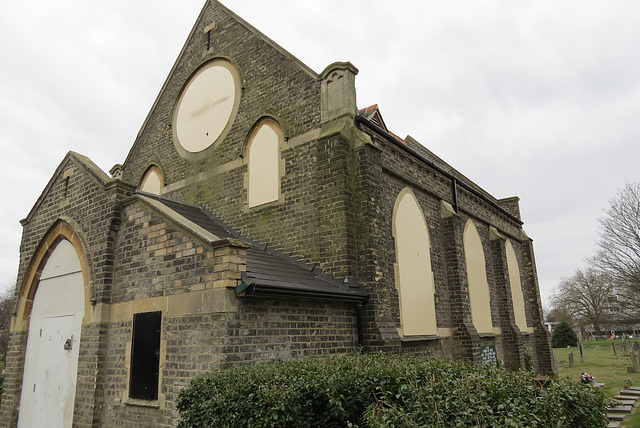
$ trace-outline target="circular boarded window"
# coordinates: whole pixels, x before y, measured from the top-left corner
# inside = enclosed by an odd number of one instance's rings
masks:
[[[220,60],[215,60],[202,67],[191,77],[180,95],[174,115],[174,138],[177,148],[182,149],[187,153],[199,153],[211,146],[226,135],[236,114],[239,100],[239,76],[236,70],[228,61]]]

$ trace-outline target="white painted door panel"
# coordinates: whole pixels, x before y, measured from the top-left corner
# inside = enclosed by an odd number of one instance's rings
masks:
[[[77,255],[72,245],[66,241],[61,241],[47,262],[35,296],[31,313],[27,343],[18,421],[18,428],[59,428],[72,426],[81,330],[84,311],[84,282]]]
[[[77,343],[71,343],[71,349],[65,349],[65,344],[68,339],[72,341],[74,319],[73,315],[57,317],[43,318],[39,329],[34,333],[41,333],[28,344],[35,344],[28,349],[30,358],[29,365],[35,363],[35,369],[24,378],[19,427],[60,427],[71,426],[75,388],[69,385],[71,379],[75,379],[77,368],[77,358],[78,348]],[[32,352],[33,348],[38,348],[37,352]]]

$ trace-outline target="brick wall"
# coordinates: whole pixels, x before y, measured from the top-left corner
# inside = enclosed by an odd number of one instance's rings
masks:
[[[538,371],[554,372],[549,336],[543,325],[533,246],[512,216],[520,217],[517,197],[498,201],[461,176],[473,192],[460,185],[453,201],[451,178],[391,142],[387,137],[355,122],[349,112],[340,117],[325,116],[322,109],[322,79],[213,1],[205,8],[125,161],[122,181],[110,180],[83,156],[68,154],[24,223],[18,280],[20,294],[34,268],[30,263],[53,225],[62,220],[76,232],[86,255],[91,309],[82,331],[74,421],[76,426],[170,426],[176,422],[175,397],[192,377],[212,369],[273,359],[355,352],[358,344],[355,307],[351,304],[298,300],[238,298],[230,288],[238,284],[246,255],[244,246],[227,243],[212,245],[135,198],[127,199],[150,164],[157,164],[165,175],[166,196],[187,202],[203,204],[239,231],[310,261],[338,277],[355,277],[369,290],[370,298],[363,308],[364,342],[367,350],[410,353],[479,361],[479,346],[495,345],[500,358],[512,369],[522,366],[528,354]],[[406,338],[399,336],[400,314],[394,275],[395,245],[392,234],[393,207],[402,188],[410,186],[418,201],[429,228],[439,338]],[[243,79],[238,114],[225,139],[201,156],[181,157],[173,144],[172,116],[180,91],[194,71],[213,58],[229,58]],[[281,144],[281,200],[250,209],[246,204],[246,163],[242,158],[245,141],[253,125],[267,115],[280,123],[286,139]],[[160,392],[157,404],[128,401],[129,363],[133,313],[162,311]],[[472,218],[482,241],[486,262],[495,337],[480,337],[472,324],[463,243],[464,224]],[[20,325],[12,332],[0,421],[0,427],[11,427],[16,421],[26,333],[25,325]],[[504,244],[491,228],[512,242],[520,267],[527,322],[534,334],[524,334],[515,327]],[[443,209],[443,201],[459,207],[457,214]],[[203,30],[215,23],[209,35]]]
[[[520,224],[494,206],[500,203],[511,215],[520,216],[517,197],[498,201],[483,192],[485,199],[459,185],[457,189],[457,201],[453,200],[450,178],[365,127],[361,127],[372,139],[377,149],[373,157],[378,164],[366,164],[374,183],[367,186],[369,197],[376,200],[375,209],[368,211],[372,217],[368,222],[375,231],[376,238],[372,252],[374,260],[362,277],[375,279],[366,283],[372,292],[370,315],[375,320],[370,331],[371,345],[377,350],[384,342],[397,351],[393,341],[381,339],[394,336],[388,332],[400,326],[398,298],[394,276],[395,244],[392,234],[392,215],[397,196],[404,187],[411,188],[419,202],[429,229],[431,244],[431,260],[435,283],[436,315],[438,328],[451,329],[453,337],[437,339],[441,345],[434,344],[432,340],[400,340],[402,352],[415,352],[419,349],[432,355],[479,360],[478,347],[490,344],[495,345],[499,356],[508,367],[516,369],[524,366],[524,353],[530,354],[537,369],[549,373],[553,372],[545,332],[538,329],[542,326],[541,308],[531,242],[523,233]],[[464,250],[462,243],[465,222],[469,219],[473,220],[481,237],[491,298],[491,308],[495,337],[479,337],[471,323]],[[510,239],[514,247],[520,268],[528,327],[534,328],[536,340],[531,340],[527,332],[520,332],[515,325],[508,272],[506,266],[505,239]],[[458,206],[458,214],[443,218],[441,200]]]
[[[220,271],[230,256],[236,257],[241,267],[246,252],[239,248],[232,254],[222,248],[211,248],[166,220],[140,202],[133,200],[125,205],[116,245],[114,279],[111,300],[111,321],[106,327],[103,369],[99,372],[97,380],[103,394],[103,404],[99,419],[106,427],[123,423],[130,426],[170,426],[176,422],[175,399],[180,390],[194,377],[213,369],[274,359],[287,359],[305,356],[355,352],[357,345],[357,330],[354,305],[306,301],[247,298],[239,299],[226,285],[237,286],[242,268]],[[128,399],[129,359],[133,313],[162,310],[161,363],[160,396],[157,403],[140,403]],[[229,277],[231,282],[218,282]]]
[[[38,277],[37,273],[43,266],[46,259],[39,265],[32,264],[32,258],[48,249],[40,247],[47,236],[57,233],[60,220],[71,227],[83,247],[89,279],[87,292],[92,303],[104,301],[111,285],[113,261],[113,227],[119,220],[119,210],[116,202],[124,198],[131,190],[128,186],[112,182],[89,160],[80,155],[69,153],[61,163],[30,214],[23,221],[23,234],[20,249],[20,263],[17,280],[17,316],[13,316],[12,335],[9,350],[11,357],[7,365],[7,372],[11,374],[6,378],[1,410],[0,427],[13,426],[17,417],[17,406],[19,402],[29,313],[21,313],[20,296],[27,296],[30,289],[32,297],[37,282],[29,282],[32,276]],[[94,407],[99,406],[94,392],[95,374],[99,368],[101,349],[99,336],[100,324],[91,322],[91,314],[84,314],[87,321],[83,326],[80,348],[76,394],[75,420],[82,426],[90,426]]]

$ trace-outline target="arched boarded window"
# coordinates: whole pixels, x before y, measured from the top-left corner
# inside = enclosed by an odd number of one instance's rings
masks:
[[[247,146],[248,168],[248,203],[249,207],[253,207],[270,202],[278,200],[280,192],[280,174],[279,170],[280,156],[280,143],[283,139],[283,134],[279,125],[273,120],[268,119],[262,121],[253,131],[249,137]]]
[[[472,318],[472,321],[478,333],[492,333],[493,331],[490,304],[490,293],[486,273],[486,264],[483,247],[479,234],[472,220],[469,220],[465,226],[464,237],[464,248]]]
[[[160,195],[164,186],[164,181],[162,173],[157,166],[152,166],[148,168],[140,182],[139,189],[145,192]]]
[[[393,215],[392,226],[396,249],[395,280],[399,295],[401,322],[404,335],[437,335],[434,295],[434,281],[431,267],[430,250],[430,240],[427,226],[418,202],[410,189],[406,188],[400,192],[396,202]]]
[[[81,261],[75,247],[67,239],[62,239],[57,244],[44,265],[38,283],[29,318],[28,338],[26,348],[18,427],[72,426],[79,356],[79,349],[85,305],[85,288]]]
[[[511,293],[516,324],[521,331],[527,331],[527,324],[525,312],[525,305],[521,282],[520,271],[516,255],[513,247],[510,241],[506,240],[506,253],[510,283]]]

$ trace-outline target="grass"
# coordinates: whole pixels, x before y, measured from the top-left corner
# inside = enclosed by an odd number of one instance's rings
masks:
[[[629,379],[632,386],[640,386],[640,373],[627,373],[627,367],[631,365],[631,359],[629,355],[623,355],[621,340],[616,340],[617,358],[614,354],[611,341],[585,341],[584,346],[585,363],[580,363],[580,353],[578,348],[557,348],[553,350],[558,364],[559,376],[568,378],[578,381],[582,372],[586,372],[595,377],[596,382],[605,383],[602,392],[608,397],[612,398],[621,391]],[[640,406],[623,422],[623,428],[640,427]],[[569,352],[573,352],[574,360],[574,367],[569,367]]]

